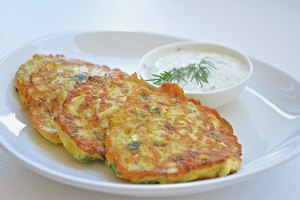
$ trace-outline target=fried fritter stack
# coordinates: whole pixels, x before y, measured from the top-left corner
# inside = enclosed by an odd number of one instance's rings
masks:
[[[30,106],[30,118],[35,128],[47,139],[54,143],[62,143],[72,156],[82,162],[87,162],[98,158],[105,161],[106,165],[119,177],[129,180],[134,183],[165,183],[182,182],[224,176],[230,173],[235,173],[241,163],[241,146],[233,133],[233,129],[229,122],[222,118],[216,110],[202,105],[200,101],[187,97],[178,85],[170,83],[165,83],[156,91],[147,89],[141,80],[134,74],[130,76],[117,69],[111,70],[106,66],[95,65],[84,61],[69,59],[61,55],[54,56],[36,55],[32,59],[20,67],[15,76],[15,85],[20,95],[22,106]]]
[[[62,55],[58,55],[54,56],[50,55],[46,56],[47,55],[36,55],[38,54],[34,55],[32,59],[26,62],[25,64],[21,65],[15,75],[15,80],[14,78],[16,90],[17,89],[21,99],[21,105],[25,107],[29,105],[28,104],[26,98],[26,90],[30,83],[30,75],[39,71],[42,66],[47,63],[52,62],[56,63],[65,62],[73,63],[75,62],[79,64],[87,63],[87,62],[74,59],[69,59]]]
[[[75,158],[82,162],[91,161],[97,158],[103,159],[106,151],[105,139],[107,134],[109,121],[115,113],[122,109],[128,95],[132,94],[136,91],[145,87],[142,81],[138,79],[136,73],[130,76],[125,73],[115,69],[110,73],[103,76],[93,76],[83,83],[78,82],[73,90],[69,94],[66,100],[60,109],[55,119],[57,129],[64,146]]]
[[[70,91],[77,82],[85,82],[90,75],[103,75],[111,70],[106,66],[101,66],[78,60],[68,59],[63,56],[53,56],[35,55],[33,59],[20,67],[16,75],[15,82],[22,101],[22,105],[30,105],[30,119],[32,122],[34,127],[47,139],[54,143],[62,143],[57,133],[55,126],[54,119],[60,106],[61,106]],[[26,104],[23,100],[25,96],[26,100]]]

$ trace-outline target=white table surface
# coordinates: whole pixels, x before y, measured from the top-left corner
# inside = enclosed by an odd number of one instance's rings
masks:
[[[168,35],[227,45],[241,50],[251,57],[269,64],[284,71],[300,80],[300,1],[269,1],[265,0],[255,1],[226,1],[222,0],[204,1],[189,0],[125,1],[77,1],[73,0],[65,1],[44,1],[0,0],[0,58],[19,46],[34,39],[58,32],[82,29],[95,30],[124,30],[148,32]],[[182,197],[149,198],[125,197],[90,191],[62,184],[39,175],[29,170],[14,160],[0,148],[0,199],[111,199],[170,199],[174,200],[181,199],[275,199],[300,199],[300,156],[296,157],[289,162],[247,181],[223,189]]]

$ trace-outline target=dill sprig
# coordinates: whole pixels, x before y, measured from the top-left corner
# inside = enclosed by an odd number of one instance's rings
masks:
[[[153,81],[153,84],[160,85],[164,83],[165,82],[172,82],[177,81],[178,84],[181,80],[182,80],[187,83],[187,81],[183,78],[185,77],[190,78],[192,82],[194,78],[199,86],[200,85],[203,86],[202,82],[204,82],[208,83],[207,77],[208,78],[210,74],[210,69],[215,68],[215,65],[211,62],[205,59],[207,59],[208,58],[203,58],[197,66],[196,63],[189,64],[187,67],[177,68],[173,68],[172,70],[166,71],[163,72],[158,75],[152,74],[152,75],[157,78],[146,80],[149,81]]]

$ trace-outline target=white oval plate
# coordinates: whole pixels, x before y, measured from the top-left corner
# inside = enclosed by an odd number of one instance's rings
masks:
[[[132,196],[172,196],[198,193],[217,189],[235,184],[253,177],[281,164],[285,163],[300,152],[300,85],[299,81],[283,72],[259,61],[252,59],[254,71],[246,90],[241,93],[239,97],[228,105],[218,108],[219,114],[231,123],[238,138],[243,147],[243,161],[237,173],[224,177],[206,180],[193,181],[188,183],[143,185],[129,183],[125,180],[117,178],[109,168],[105,167],[101,161],[84,164],[77,161],[66,151],[62,145],[55,145],[43,138],[33,127],[29,119],[29,108],[21,108],[19,97],[14,87],[14,75],[20,65],[30,59],[35,54],[63,54],[71,58],[81,59],[102,65],[107,65],[112,68],[119,68],[125,72],[132,73],[136,71],[139,60],[143,54],[155,47],[169,43],[182,41],[186,39],[147,33],[114,31],[77,31],[58,34],[39,39],[24,45],[5,56],[0,62],[0,68],[2,72],[0,76],[1,94],[0,101],[0,143],[2,148],[19,162],[33,171],[51,179],[70,185],[96,191],[114,194]]]

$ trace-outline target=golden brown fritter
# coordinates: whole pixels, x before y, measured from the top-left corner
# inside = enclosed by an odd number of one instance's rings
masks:
[[[83,61],[73,59],[69,59],[62,55],[58,55],[54,56],[50,55],[41,55],[35,54],[32,59],[26,62],[25,64],[21,65],[15,75],[15,86],[19,94],[21,101],[21,105],[24,106],[28,106],[28,104],[26,98],[26,90],[30,83],[30,75],[39,71],[40,68],[45,64],[50,62],[54,62],[58,63],[67,61],[69,62],[84,63],[88,63]]]
[[[30,83],[27,89],[27,101],[30,107],[30,119],[32,122],[34,127],[47,139],[54,143],[61,143],[55,127],[54,118],[57,114],[58,110],[63,103],[71,89],[73,89],[76,82],[85,82],[90,75],[103,75],[111,70],[108,67],[95,65],[87,63],[79,63],[75,62],[73,63],[67,62],[53,63],[51,62],[41,67],[39,71],[30,75]]]
[[[142,81],[138,79],[136,73],[130,76],[118,70],[114,70],[111,72],[104,76],[95,76],[91,77],[84,83],[78,82],[72,91],[68,95],[66,99],[55,118],[56,127],[65,148],[70,152],[72,156],[82,162],[91,161],[97,158],[103,159],[103,155],[105,155],[105,140],[108,124],[109,121],[113,114],[122,109],[127,96],[140,89],[145,87]]]
[[[114,172],[118,176],[136,183],[152,183],[157,182],[162,183],[185,182],[199,179],[212,178],[225,175],[236,172],[241,162],[241,147],[233,133],[232,127],[225,119],[221,118],[217,111],[208,107],[201,105],[200,101],[189,98],[185,95],[182,89],[178,85],[170,83],[164,83],[159,89],[155,91],[143,89],[128,97],[122,110],[113,116],[109,124],[109,130],[106,136],[106,152],[107,164]]]

